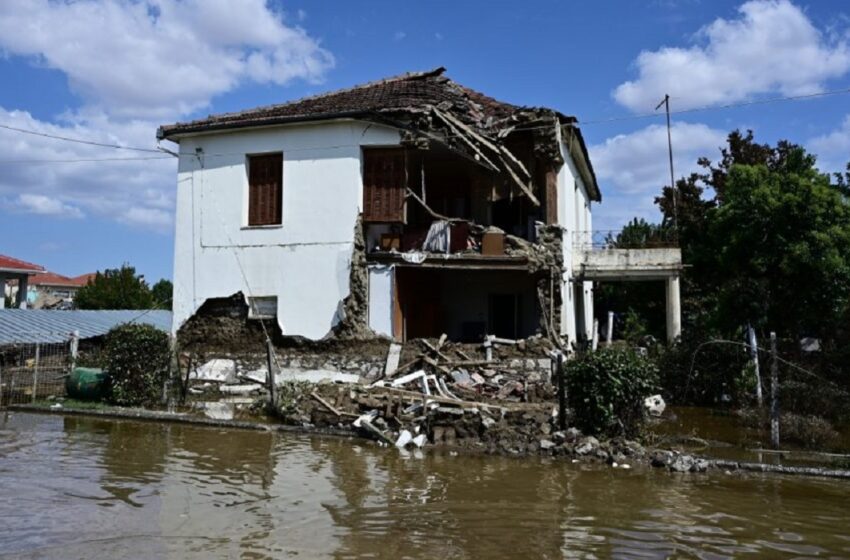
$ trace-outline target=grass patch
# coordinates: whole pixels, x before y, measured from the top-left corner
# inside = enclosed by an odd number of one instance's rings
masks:
[[[97,401],[85,401],[67,398],[60,401],[56,400],[39,400],[32,404],[33,407],[48,409],[56,404],[61,404],[64,409],[83,410],[107,410],[113,407],[106,403]]]

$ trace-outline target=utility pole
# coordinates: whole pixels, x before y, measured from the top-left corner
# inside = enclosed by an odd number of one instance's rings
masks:
[[[678,194],[675,183],[673,161],[671,130],[670,107],[669,101],[671,97],[666,93],[664,99],[655,107],[656,112],[662,105],[665,106],[667,128],[669,164],[671,184],[670,182],[673,202],[673,219],[674,231],[677,237],[678,235]]]

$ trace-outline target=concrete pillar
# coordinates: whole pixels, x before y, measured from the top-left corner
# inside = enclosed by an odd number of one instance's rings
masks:
[[[666,283],[666,322],[668,343],[674,342],[681,334],[681,314],[680,291],[680,280],[678,275],[667,278]]]
[[[28,277],[29,276],[24,274],[19,277],[18,284],[18,289],[16,301],[16,307],[23,309],[27,308]]]
[[[581,337],[575,341],[588,340],[587,336],[590,327],[586,321],[584,289],[583,282],[580,281],[575,283],[573,287],[574,297],[574,310],[576,326],[576,331],[577,337]]]

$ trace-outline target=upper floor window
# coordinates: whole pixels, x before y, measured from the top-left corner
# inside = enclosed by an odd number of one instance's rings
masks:
[[[406,178],[405,155],[404,150],[400,148],[365,148],[363,152],[363,216],[365,222],[404,222],[404,209]]]
[[[283,154],[279,153],[248,156],[249,193],[248,198],[248,226],[280,225],[282,221],[283,179],[282,174]]]

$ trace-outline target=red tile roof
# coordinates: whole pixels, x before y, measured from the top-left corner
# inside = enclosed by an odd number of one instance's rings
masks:
[[[231,113],[211,115],[204,119],[161,126],[157,132],[157,138],[178,140],[180,135],[211,131],[345,118],[367,120],[389,124],[420,115],[435,108],[448,113],[480,133],[494,137],[503,129],[543,117],[552,122],[572,125],[571,131],[577,138],[582,159],[587,163],[580,171],[593,200],[600,201],[601,196],[585,143],[575,117],[567,116],[553,109],[523,107],[503,102],[456,83],[444,75],[445,68],[440,67],[429,71],[410,73],[288,102]]]
[[[71,278],[76,284],[82,287],[86,285],[96,277],[97,271],[92,273],[88,273]]]
[[[175,134],[230,128],[348,116],[352,117],[428,106],[449,105],[468,123],[480,123],[489,119],[498,120],[506,118],[523,107],[502,102],[456,83],[443,75],[446,69],[441,67],[427,72],[409,73],[289,102],[232,113],[214,115],[195,121],[162,126],[158,132],[159,138],[166,138]]]
[[[37,286],[49,286],[72,287],[80,287],[87,284],[90,275],[88,274],[72,278],[51,272],[47,272],[36,276],[29,282],[30,285]]]
[[[3,255],[0,255],[0,271],[21,272],[31,274],[41,273],[45,272],[45,268],[39,265],[31,263],[11,257]]]

